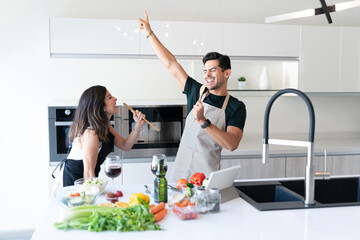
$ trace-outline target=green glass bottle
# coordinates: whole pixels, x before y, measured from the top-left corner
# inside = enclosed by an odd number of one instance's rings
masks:
[[[164,166],[164,159],[159,159],[156,174],[157,177],[154,182],[154,199],[156,203],[163,202],[167,203],[168,194],[168,190],[167,181],[165,177],[166,174],[166,170]]]

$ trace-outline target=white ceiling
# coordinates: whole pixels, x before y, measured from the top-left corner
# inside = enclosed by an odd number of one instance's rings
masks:
[[[150,20],[190,21],[223,22],[250,23],[265,23],[265,17],[288,13],[313,8],[321,7],[320,0],[221,0],[123,0],[51,0],[51,17],[97,18],[124,19],[135,19],[143,16],[143,11],[145,8],[148,12]],[[325,26],[353,26],[360,27],[360,7],[339,12],[331,13],[333,23],[329,25],[324,14],[295,20],[291,20],[275,23],[279,24],[318,25]],[[327,4],[330,5],[350,0],[326,0]]]

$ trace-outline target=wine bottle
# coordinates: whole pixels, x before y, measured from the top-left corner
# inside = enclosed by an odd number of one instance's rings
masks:
[[[159,162],[158,167],[156,172],[156,176],[157,176],[154,182],[154,199],[156,203],[163,202],[167,203],[168,194],[168,190],[167,181],[165,177],[166,173],[164,166],[164,159],[159,159]]]

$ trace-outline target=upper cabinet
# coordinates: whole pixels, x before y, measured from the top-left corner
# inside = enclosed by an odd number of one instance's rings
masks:
[[[151,24],[152,29],[161,42],[176,56],[202,56],[208,52],[217,51],[231,56],[250,57],[275,57],[296,58],[299,56],[300,30],[299,26],[253,24],[214,23],[196,22],[182,22],[152,21]],[[139,31],[137,20],[88,19],[62,18],[50,18],[50,51],[52,56],[66,56],[87,55],[88,57],[102,55],[118,55],[119,57],[129,55],[137,57],[146,56],[155,54],[148,39]]]
[[[340,48],[341,40],[341,27],[326,27],[304,26],[303,25],[301,35],[301,50],[299,66],[299,77],[298,88],[303,91],[308,92],[335,92],[339,91],[340,73],[340,66],[341,62],[340,60],[341,52]]]
[[[300,26],[278,25],[252,24],[246,24],[224,23],[223,26],[223,52],[231,56],[254,56],[277,57],[299,57],[300,39]]]
[[[215,51],[222,52],[222,25],[218,23],[184,22],[175,22],[151,21],[151,27],[158,38],[170,52],[178,56],[202,56],[208,52]],[[140,36],[140,54],[143,55],[156,55],[155,54],[148,40],[145,36]]]
[[[297,88],[305,92],[360,92],[360,28],[342,27],[299,26],[293,25],[219,23],[151,21],[152,29],[161,42],[177,57],[193,60],[193,65],[202,64],[198,59],[208,52],[216,51],[230,56],[234,65],[232,77],[229,81],[229,89],[237,89],[237,78],[241,76],[247,77],[247,90],[258,90],[261,72],[266,66],[271,77],[272,87],[268,90],[276,90],[288,87]],[[137,20],[85,19],[63,18],[51,18],[50,23],[50,53],[52,57],[113,57],[122,58],[126,57],[139,58],[155,55],[149,40],[140,32]]]
[[[50,21],[50,51],[52,56],[75,55],[79,55],[120,54],[124,55],[131,54],[139,54],[139,38],[138,21],[121,20],[99,19],[83,19],[61,18],[52,18]]]
[[[340,77],[341,81],[340,82],[339,91],[344,92],[360,92],[360,28],[347,27],[343,27],[342,30],[341,53],[341,62]]]

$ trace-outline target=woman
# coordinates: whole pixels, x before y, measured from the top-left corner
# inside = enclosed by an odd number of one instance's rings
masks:
[[[60,164],[64,166],[59,175],[63,177],[63,186],[73,185],[75,180],[84,177],[97,177],[100,171],[100,166],[104,161],[106,157],[112,150],[114,145],[124,151],[130,151],[138,137],[141,129],[144,124],[145,115],[136,110],[133,114],[135,125],[133,130],[126,139],[119,135],[110,124],[110,118],[120,110],[116,106],[117,98],[113,97],[105,87],[101,86],[94,86],[84,91],[79,101],[78,107],[75,113],[69,136],[72,147],[68,157]],[[59,182],[61,185],[61,178]]]

